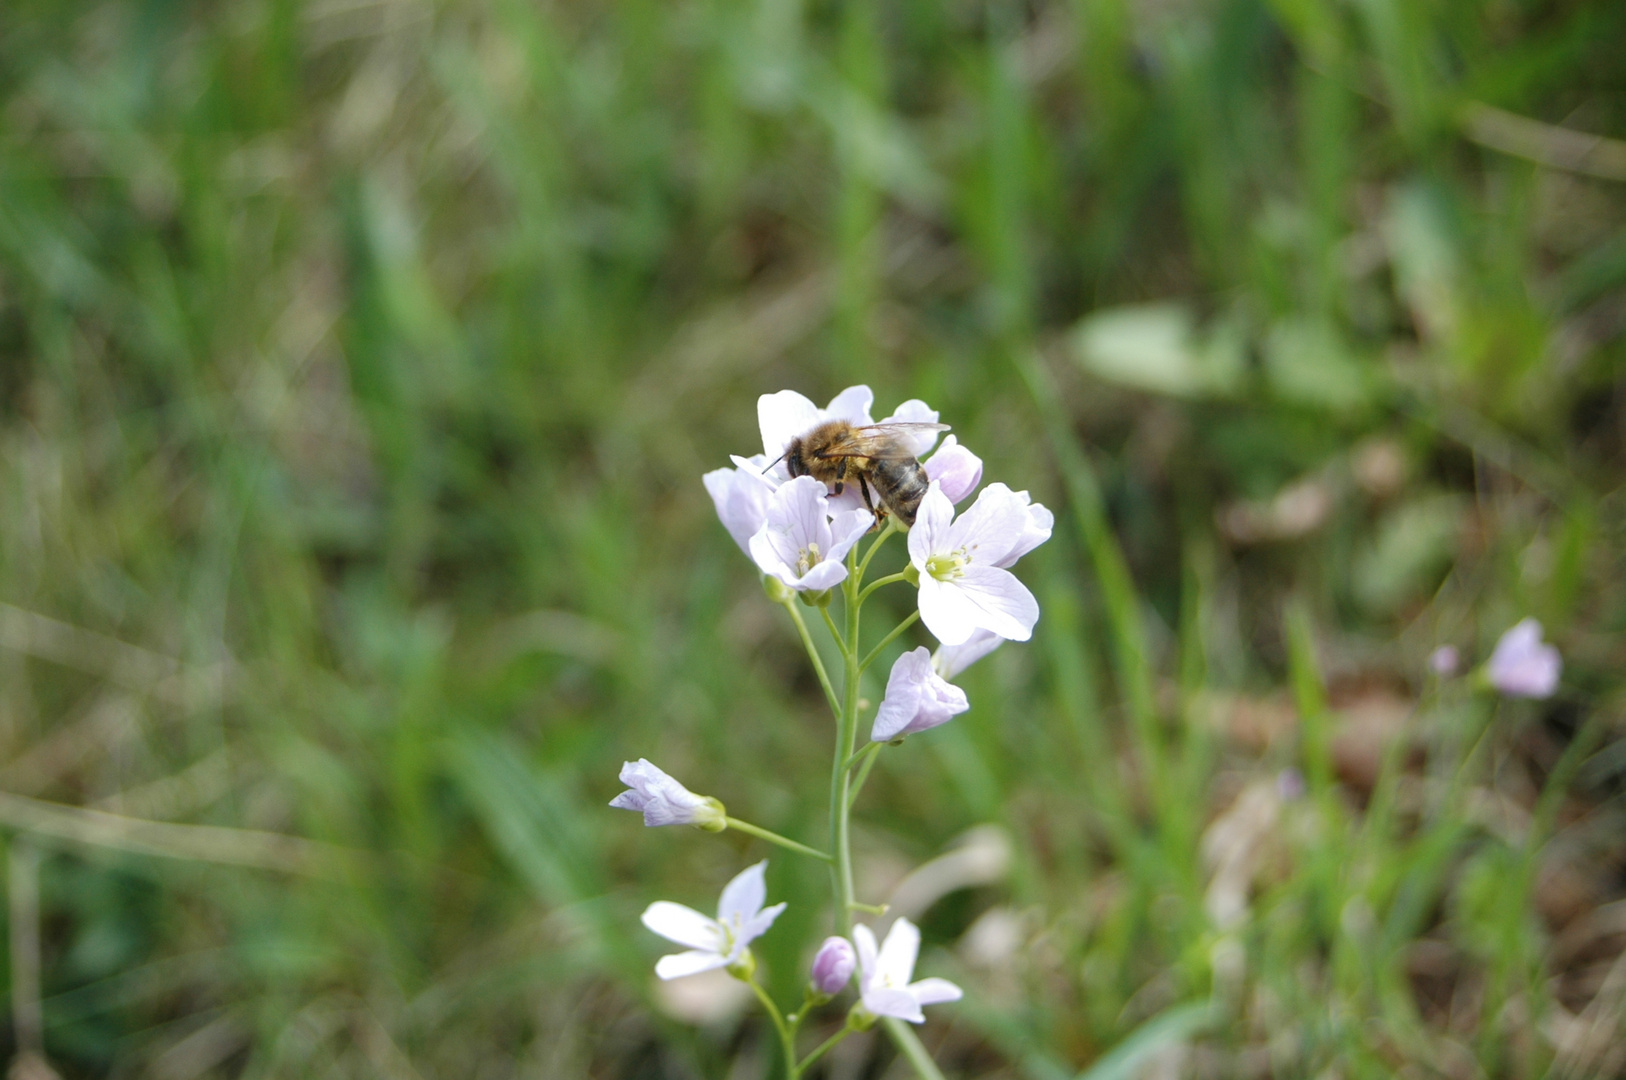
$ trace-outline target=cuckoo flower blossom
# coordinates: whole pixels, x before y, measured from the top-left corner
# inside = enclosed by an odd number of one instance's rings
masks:
[[[882,742],[921,732],[942,724],[970,708],[963,691],[944,680],[934,669],[929,651],[923,646],[904,654],[893,664],[883,701],[877,711],[871,734],[872,741]]]
[[[864,1009],[875,1016],[889,1016],[915,1023],[924,1022],[921,1006],[961,999],[962,991],[955,984],[940,978],[930,978],[910,983],[920,944],[920,931],[907,919],[900,917],[893,924],[885,940],[878,949],[874,935],[867,926],[857,925],[853,930],[860,970],[860,992]]]
[[[828,498],[824,484],[811,477],[799,477],[778,488],[768,500],[765,525],[749,541],[749,552],[761,570],[795,591],[823,591],[845,579],[847,571],[842,562],[850,549],[873,524],[873,515],[864,510],[841,511],[831,518],[828,513]]]
[[[1562,668],[1561,656],[1555,646],[1542,643],[1542,626],[1535,618],[1526,618],[1504,633],[1486,664],[1486,675],[1494,689],[1509,697],[1548,698],[1556,691]]]
[[[623,792],[610,802],[611,807],[638,811],[643,814],[645,825],[651,827],[682,824],[694,825],[709,831],[720,831],[726,827],[725,807],[717,798],[700,796],[690,791],[669,775],[645,759],[634,762],[625,762],[618,777],[630,790]]]
[[[922,465],[929,480],[938,480],[944,493],[952,503],[957,504],[970,495],[981,481],[983,466],[981,459],[959,443],[955,434],[945,436],[942,446]]]
[[[1028,640],[1039,613],[1035,597],[1004,567],[1020,544],[1036,545],[1034,515],[1025,494],[1012,493],[1004,484],[991,484],[980,493],[975,503],[956,519],[949,500],[935,481],[922,499],[915,524],[907,536],[911,562],[919,574],[919,610],[926,627],[946,646],[962,645],[980,628],[1009,640]]]
[[[750,966],[748,944],[767,930],[786,906],[784,902],[764,909],[766,895],[764,874],[767,862],[763,861],[742,871],[725,888],[720,898],[718,918],[712,919],[688,907],[667,901],[654,902],[643,914],[642,922],[648,929],[678,944],[689,946],[690,951],[663,956],[656,966],[656,976],[666,980],[720,968],[736,969]]]
[[[814,959],[811,972],[811,985],[817,993],[826,997],[832,997],[839,993],[850,981],[856,965],[856,957],[852,946],[844,937],[832,936],[824,941]]]

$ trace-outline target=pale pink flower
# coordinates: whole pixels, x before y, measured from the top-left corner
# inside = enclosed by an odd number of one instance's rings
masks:
[[[864,1009],[875,1016],[891,1016],[917,1024],[925,1021],[921,1006],[957,1000],[963,996],[961,989],[945,979],[934,977],[910,983],[918,955],[920,940],[919,930],[907,919],[900,917],[893,924],[884,942],[878,948],[873,932],[866,926],[858,925],[853,928],[854,943],[857,947],[860,976],[860,992]]]
[[[1508,696],[1540,699],[1549,697],[1556,691],[1562,668],[1562,660],[1556,647],[1542,642],[1542,626],[1535,618],[1526,618],[1504,633],[1486,664],[1486,675],[1494,689]]]
[[[764,526],[749,540],[748,552],[761,570],[795,591],[824,591],[843,581],[848,572],[842,561],[850,549],[873,526],[874,516],[864,509],[842,511],[831,518],[828,511],[829,499],[824,485],[815,478],[804,476],[786,482],[769,497]]]
[[[1000,483],[985,487],[974,504],[956,520],[952,504],[935,481],[922,499],[915,524],[907,536],[910,559],[919,574],[919,609],[923,623],[945,645],[962,645],[980,628],[1010,640],[1027,640],[1040,611],[1032,593],[1001,564],[1019,544],[1031,538],[1033,522],[1028,503]]]
[[[689,947],[689,951],[663,956],[654,971],[663,981],[719,968],[734,968],[747,963],[749,943],[764,933],[787,905],[783,902],[765,909],[765,869],[768,862],[764,861],[742,871],[725,888],[720,899],[718,917],[713,919],[683,905],[665,901],[654,902],[643,914],[641,922],[650,930],[671,941]]]
[[[934,669],[929,651],[923,646],[901,655],[891,669],[884,698],[876,713],[871,735],[872,741],[883,742],[928,730],[969,709],[969,703],[963,691],[944,680]]]
[[[685,824],[718,830],[726,823],[725,807],[718,799],[695,794],[662,770],[644,759],[633,762],[625,762],[618,777],[630,790],[623,792],[610,802],[611,807],[637,811],[643,814],[645,825],[651,827]]]

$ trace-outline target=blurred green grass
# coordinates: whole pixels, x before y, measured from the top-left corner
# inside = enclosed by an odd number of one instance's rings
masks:
[[[761,846],[742,837],[652,834],[605,808],[621,760],[645,755],[743,816],[818,843],[827,738],[818,690],[697,482],[756,441],[755,397],[789,386],[818,399],[867,381],[882,405],[924,396],[1000,478],[1058,508],[1058,536],[1022,565],[1045,610],[1036,637],[965,674],[973,712],[884,759],[864,797],[860,846],[877,886],[988,822],[1012,838],[1009,878],[944,898],[924,915],[932,964],[971,992],[925,1031],[960,1076],[1335,1076],[1620,1076],[1622,833],[1622,331],[1626,329],[1626,8],[1610,2],[1219,0],[1203,3],[801,4],[780,0],[583,5],[395,0],[197,4],[14,1],[0,20],[0,788],[135,818],[295,834],[341,848],[337,872],[281,874],[40,837],[40,919],[11,936],[42,948],[44,1051],[62,1075],[755,1077],[768,1073],[767,1032],[729,1016],[700,1030],[670,1018],[636,912],[659,896],[699,905]],[[1432,692],[1424,658],[1446,641],[1477,661],[1523,615],[1539,616],[1567,659],[1562,694],[1538,706]],[[772,985],[790,1001],[821,925],[803,902],[762,943]],[[828,1076],[903,1075],[883,1045],[855,1041]],[[822,896],[824,873],[775,857],[771,896]],[[1302,800],[1275,795],[1284,768],[1306,776]]]

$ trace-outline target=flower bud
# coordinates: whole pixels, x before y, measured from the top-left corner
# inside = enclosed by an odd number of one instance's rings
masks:
[[[816,992],[825,997],[833,997],[849,984],[856,965],[856,955],[852,946],[845,937],[831,936],[824,941],[814,959],[812,966],[811,984]]]

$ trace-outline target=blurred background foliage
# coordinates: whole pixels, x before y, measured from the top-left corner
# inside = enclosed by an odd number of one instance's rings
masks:
[[[652,832],[606,807],[620,761],[645,755],[742,816],[819,844],[829,726],[797,645],[713,515],[698,476],[756,448],[755,397],[789,386],[819,400],[866,381],[882,414],[924,396],[1002,479],[1058,509],[1057,537],[1021,567],[1045,609],[1036,635],[966,673],[971,713],[884,756],[859,811],[867,892],[948,851],[934,885],[912,878],[932,970],[968,987],[923,1033],[949,1072],[970,1077],[1622,1076],[1626,1000],[1622,337],[1626,312],[1626,6],[1607,0],[628,1],[601,5],[488,0],[8,0],[0,18],[0,825],[8,826],[14,1076],[153,1076],[766,1077],[771,1034],[724,992],[652,984],[657,943],[635,917],[655,897],[701,905],[763,846],[740,835]],[[1442,642],[1481,662],[1503,628],[1536,615],[1567,659],[1557,698],[1505,703],[1426,676],[1426,656]],[[792,1001],[818,935],[825,874],[776,854],[769,896],[796,901],[759,951],[777,994]],[[859,1037],[828,1060],[827,1077],[906,1076],[887,1044]]]

